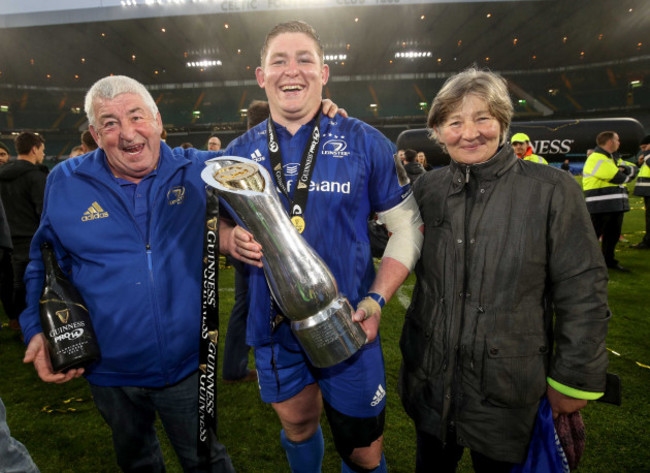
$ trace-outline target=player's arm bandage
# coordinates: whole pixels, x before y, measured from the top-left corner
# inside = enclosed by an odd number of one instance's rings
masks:
[[[413,195],[411,194],[396,206],[390,209],[377,214],[379,223],[384,223],[390,235],[383,257],[391,257],[404,265],[410,272],[414,267],[420,256],[424,236],[420,230],[423,223],[418,206]]]

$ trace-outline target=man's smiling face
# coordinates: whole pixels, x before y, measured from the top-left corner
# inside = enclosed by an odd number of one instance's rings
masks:
[[[157,165],[160,154],[160,137],[162,130],[162,122],[159,112],[155,116],[138,94],[124,93],[117,96],[113,99],[97,99],[94,104],[94,109],[97,123],[90,127],[91,133],[106,155],[109,167],[116,176],[137,183],[154,169]]]

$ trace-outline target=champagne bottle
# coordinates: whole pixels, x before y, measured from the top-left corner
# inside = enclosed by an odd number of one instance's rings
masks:
[[[51,361],[54,372],[64,372],[70,369],[83,367],[97,360],[101,356],[87,308],[80,294],[64,274],[57,262],[54,251],[50,243],[46,242],[41,245],[45,276],[45,280],[39,306],[40,320],[47,343]]]

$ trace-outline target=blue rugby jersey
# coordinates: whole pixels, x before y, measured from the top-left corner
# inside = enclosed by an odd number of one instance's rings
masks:
[[[337,116],[333,119],[321,117],[321,138],[304,216],[306,226],[302,235],[326,263],[336,279],[340,293],[348,298],[353,307],[364,297],[375,276],[367,228],[367,218],[371,212],[384,211],[398,205],[410,192],[410,185],[399,186],[393,155],[395,150],[393,144],[375,129],[359,120]],[[247,333],[247,344],[256,346],[271,342],[270,319],[276,315],[271,305],[271,296],[262,270],[251,267],[249,286],[250,304]],[[288,191],[292,198],[302,156],[315,124],[313,119],[293,136],[282,126],[275,124]],[[230,143],[224,154],[251,159],[264,166],[273,175],[267,146],[266,125],[265,121]],[[285,208],[289,209],[287,199],[278,191]]]

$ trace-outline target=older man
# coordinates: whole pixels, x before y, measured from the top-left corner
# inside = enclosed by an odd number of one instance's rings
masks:
[[[207,143],[207,150],[210,151],[220,151],[221,149],[221,141],[219,137],[215,135],[212,135],[209,139]]]
[[[212,438],[209,459],[197,451],[199,339],[201,288],[202,232],[206,206],[204,185],[200,175],[205,160],[214,157],[214,153],[169,148],[161,139],[162,118],[150,94],[141,84],[125,76],[110,76],[96,82],[86,96],[85,107],[92,135],[100,147],[91,153],[67,160],[55,167],[47,182],[42,219],[31,246],[31,261],[26,273],[28,306],[20,318],[28,346],[24,361],[33,363],[42,381],[62,383],[84,374],[89,383],[96,406],[111,429],[118,464],[123,471],[164,472],[165,467],[154,425],[157,412],[185,471],[233,472],[233,467],[224,446]],[[38,315],[39,296],[43,281],[40,245],[47,240],[52,244],[61,263],[87,304],[102,353],[101,360],[91,366],[60,373],[53,373]]]
[[[323,50],[316,32],[307,23],[295,21],[276,25],[268,35],[261,52],[261,66],[256,69],[257,83],[266,91],[271,117],[230,144],[225,154],[253,157],[273,174],[281,199],[307,241],[331,268],[341,291],[357,309],[355,320],[361,323],[370,342],[349,359],[330,368],[315,369],[311,364],[286,323],[272,324],[281,315],[271,299],[261,266],[262,249],[251,242],[251,237],[238,226],[232,232],[239,246],[237,251],[254,263],[249,280],[250,304],[247,342],[254,347],[262,400],[272,404],[282,423],[281,441],[293,472],[319,472],[323,454],[323,438],[318,421],[324,404],[344,472],[387,471],[382,453],[386,385],[378,328],[382,307],[408,275],[419,254],[422,240],[420,216],[408,186],[399,185],[393,157],[394,149],[388,140],[373,128],[355,119],[338,118],[331,120],[320,114],[322,89],[329,77],[329,68],[323,61]],[[375,210],[392,234],[375,278],[366,221]],[[305,186],[298,185],[299,180],[310,183]]]

